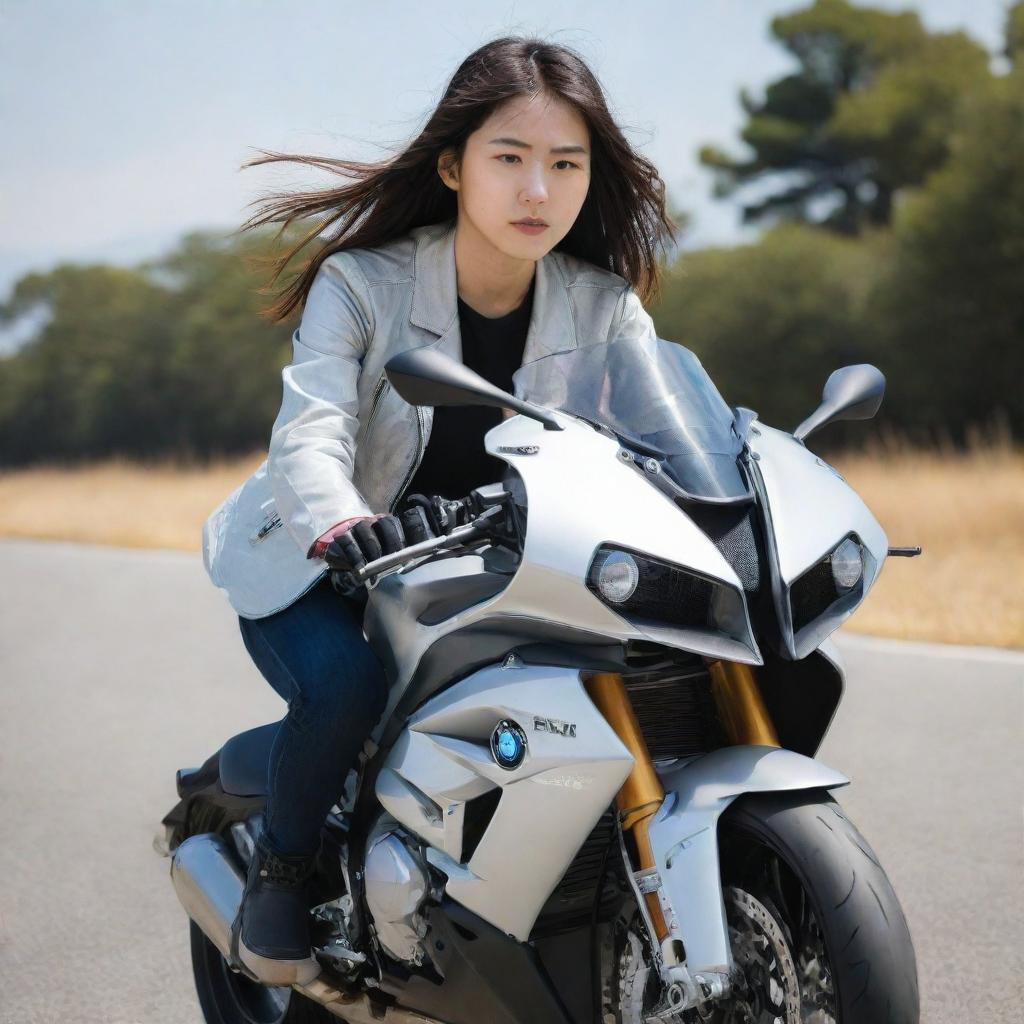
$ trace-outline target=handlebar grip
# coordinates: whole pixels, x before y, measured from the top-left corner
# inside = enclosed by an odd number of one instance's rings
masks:
[[[352,597],[361,590],[365,588],[365,584],[356,573],[350,571],[330,570],[330,577],[332,586],[335,591],[345,597]]]
[[[413,559],[472,541],[480,538],[488,533],[491,523],[502,512],[499,506],[487,510],[471,522],[454,528],[449,533],[414,544],[364,565],[354,572],[342,575],[350,575],[361,584],[387,570],[401,566]]]

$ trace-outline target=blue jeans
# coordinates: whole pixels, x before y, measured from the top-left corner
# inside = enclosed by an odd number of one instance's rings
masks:
[[[342,794],[344,782],[366,738],[384,710],[387,697],[387,681],[381,664],[362,634],[363,603],[337,595],[327,577],[286,609],[261,619],[239,618],[244,645],[267,681],[288,704],[288,712],[277,733],[270,758],[264,831],[271,848],[283,855],[311,855],[319,848],[321,826],[330,808]]]

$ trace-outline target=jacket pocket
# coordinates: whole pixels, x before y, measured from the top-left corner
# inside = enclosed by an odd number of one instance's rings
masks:
[[[385,373],[383,374],[374,389],[367,414],[365,425],[362,432],[363,442],[369,436],[372,426],[376,419],[385,398],[392,387]]]

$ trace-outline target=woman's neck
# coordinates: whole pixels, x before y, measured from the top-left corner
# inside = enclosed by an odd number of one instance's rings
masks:
[[[455,241],[455,256],[458,296],[471,308],[486,317],[497,318],[517,309],[525,299],[534,277],[537,262],[507,256],[499,251],[470,226],[460,220],[456,228]]]

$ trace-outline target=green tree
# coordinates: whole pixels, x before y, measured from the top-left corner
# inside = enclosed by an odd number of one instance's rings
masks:
[[[170,311],[175,325],[174,363],[175,407],[189,410],[189,416],[176,422],[179,438],[174,447],[204,454],[247,451],[265,444],[281,400],[280,369],[290,357],[290,332],[300,319],[296,316],[287,324],[274,326],[259,316],[270,300],[264,289],[268,271],[262,264],[271,247],[270,231],[230,238],[201,233],[188,234],[169,256],[147,268],[174,284]]]
[[[885,272],[888,239],[881,232],[857,241],[802,225],[778,225],[753,245],[689,252],[678,261],[666,282],[663,299],[653,311],[660,336],[686,345],[697,354],[728,403],[756,408],[764,422],[790,430],[815,407],[828,372],[845,363],[864,361],[869,348],[860,317],[874,277]]]
[[[879,279],[867,311],[877,330],[874,335],[877,361],[891,378],[889,402],[898,406],[900,419],[909,429],[927,431],[943,423],[959,436],[968,425],[1004,420],[1019,437],[1024,429],[1024,207],[1024,67],[994,82],[985,96],[976,97],[965,113],[962,129],[953,136],[951,160],[900,210],[894,225],[895,255],[892,273]]]
[[[928,33],[916,13],[858,7],[845,0],[817,0],[810,7],[772,20],[771,33],[798,62],[798,70],[768,85],[762,100],[745,93],[740,97],[748,119],[740,135],[752,154],[735,159],[713,145],[702,148],[699,159],[716,173],[716,195],[728,196],[756,183],[759,196],[742,206],[745,221],[786,218],[826,225],[850,234],[865,226],[889,224],[894,196],[901,188],[918,185],[946,159],[949,138],[961,98],[984,84],[990,77],[987,52],[963,33]]]
[[[18,282],[8,312],[13,317],[23,305],[47,304],[52,316],[37,339],[2,364],[4,422],[0,426],[0,449],[5,461],[19,461],[18,452],[76,456],[95,450],[113,449],[125,433],[150,436],[157,425],[151,417],[156,406],[148,396],[159,391],[166,379],[166,353],[169,340],[169,323],[159,314],[166,305],[164,292],[135,271],[101,266],[62,266],[48,274],[32,274]]]
[[[1015,66],[1020,65],[1024,56],[1024,0],[1019,0],[1009,7],[1007,11],[1005,32],[1006,38],[1004,53]]]
[[[268,237],[256,235],[236,239],[199,231],[186,236],[177,248],[161,260],[130,269],[65,264],[45,274],[30,274],[18,281],[11,299],[0,311],[0,319],[10,321],[43,306],[50,315],[35,337],[17,352],[0,359],[0,464],[124,454],[147,457],[168,454],[190,457],[246,451],[266,443],[280,399],[280,367],[288,360],[289,325],[273,326],[259,315],[268,298],[260,293],[266,272],[251,262],[269,249]]]

